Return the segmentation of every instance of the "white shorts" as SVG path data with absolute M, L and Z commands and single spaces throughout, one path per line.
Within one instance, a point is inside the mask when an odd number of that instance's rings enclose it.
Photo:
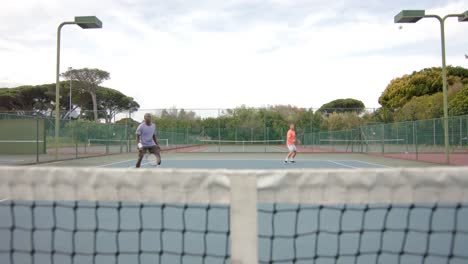
M 288 150 L 291 152 L 297 151 L 296 146 L 294 145 L 287 145 Z

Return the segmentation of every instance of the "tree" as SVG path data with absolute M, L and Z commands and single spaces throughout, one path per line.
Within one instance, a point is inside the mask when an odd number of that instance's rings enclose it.
M 97 90 L 97 95 L 98 109 L 103 110 L 99 113 L 103 113 L 106 123 L 110 123 L 117 113 L 124 111 L 129 111 L 134 112 L 139 108 L 139 104 L 131 97 L 128 97 L 119 91 L 108 88 L 102 87 Z
M 392 80 L 379 98 L 379 103 L 384 107 L 395 110 L 402 107 L 414 97 L 426 95 L 431 95 L 442 91 L 442 84 L 441 67 L 432 67 L 434 68 L 429 68 L 407 75 Z M 451 67 L 450 65 L 447 69 L 449 91 L 455 87 L 460 83 L 464 83 L 468 82 L 468 69 L 461 67 Z
M 131 118 L 130 118 L 126 117 L 128 118 L 123 118 L 115 122 L 116 124 L 121 125 L 127 125 L 129 127 L 137 127 L 140 123 L 136 121 Z
M 401 108 L 396 111 L 395 116 L 395 121 L 409 121 L 426 119 L 437 118 L 441 117 L 443 114 L 443 95 L 442 92 L 431 95 L 427 95 L 416 97 L 412 99 Z
M 12 111 L 52 116 L 55 103 L 55 84 L 45 84 L 33 86 L 21 86 L 13 88 L 0 88 L 0 110 L 5 111 Z M 98 106 L 98 117 L 104 119 L 108 122 L 120 111 L 135 111 L 139 108 L 139 104 L 132 98 L 127 96 L 116 90 L 99 86 L 97 90 L 99 95 L 97 96 Z M 85 91 L 82 83 L 78 81 L 73 81 L 72 100 L 72 111 L 80 110 L 80 118 L 89 119 L 94 119 L 94 113 L 87 111 L 93 108 L 93 104 L 91 96 Z M 60 82 L 60 97 L 62 102 L 60 105 L 61 118 L 65 118 L 70 109 L 69 96 L 70 96 L 69 81 Z
M 451 115 L 464 115 L 468 114 L 468 84 L 465 84 L 463 89 L 461 89 L 458 93 L 453 96 L 449 102 L 449 106 Z
M 373 120 L 371 120 L 372 122 L 385 123 L 389 123 L 394 121 L 394 110 L 386 107 L 380 107 L 382 108 L 378 108 L 373 114 Z
M 106 80 L 110 79 L 110 75 L 108 72 L 98 69 L 93 69 L 86 68 L 82 69 L 73 69 L 66 72 L 61 75 L 68 80 L 75 80 L 81 82 L 85 91 L 89 93 L 92 99 L 94 119 L 97 123 L 98 120 L 98 110 L 97 95 L 97 91 L 99 88 L 99 84 Z
M 38 86 L 22 86 L 14 88 L 4 88 L 0 89 L 0 97 L 1 107 L 3 110 L 14 111 L 21 111 L 34 112 L 43 114 L 52 108 L 52 96 L 48 93 L 49 85 L 42 85 Z
M 361 127 L 363 123 L 361 118 L 354 112 L 348 112 L 342 113 L 334 112 L 329 115 L 328 120 L 328 129 L 331 130 L 339 130 L 356 128 Z
M 335 112 L 339 113 L 350 112 L 360 113 L 364 111 L 365 107 L 364 103 L 361 101 L 356 99 L 348 98 L 346 99 L 337 99 L 327 103 L 321 106 L 319 109 L 320 112 L 332 113 Z

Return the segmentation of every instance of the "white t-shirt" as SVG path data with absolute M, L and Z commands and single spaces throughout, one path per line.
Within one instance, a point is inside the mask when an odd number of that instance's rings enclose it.
M 156 125 L 152 123 L 153 124 L 148 125 L 144 122 L 140 124 L 136 130 L 136 134 L 140 136 L 140 143 L 141 143 L 143 147 L 151 147 L 156 145 L 155 141 L 153 140 L 153 136 L 155 133 L 156 129 Z

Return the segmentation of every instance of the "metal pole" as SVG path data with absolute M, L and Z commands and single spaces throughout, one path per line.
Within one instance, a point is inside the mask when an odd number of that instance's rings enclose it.
M 221 138 L 220 123 L 220 109 L 218 109 L 218 118 L 217 116 L 218 122 L 218 152 L 221 152 Z
M 382 143 L 381 150 L 383 156 L 385 152 L 384 147 L 385 149 L 385 124 L 382 124 L 381 127 L 382 131 L 381 142 L 381 145 Z
M 462 133 L 463 125 L 462 120 L 463 119 L 459 118 L 459 124 L 460 126 L 459 131 L 460 129 L 459 134 L 459 138 L 460 146 L 461 148 L 463 144 L 462 141 Z
M 439 18 L 441 30 L 441 38 L 442 60 L 442 68 L 443 90 L 443 100 L 444 122 L 444 141 L 445 149 L 444 147 L 445 157 L 445 163 L 449 165 L 449 130 L 448 125 L 449 127 L 448 120 L 448 102 L 447 87 L 446 64 L 445 41 L 445 34 L 444 23 L 446 16 L 444 19 L 440 19 L 440 16 Z
M 130 152 L 130 148 L 129 146 L 130 144 L 128 134 L 128 119 L 126 119 L 125 122 L 125 131 L 124 129 L 125 133 L 126 148 L 126 152 L 128 153 Z
M 419 156 L 418 141 L 417 126 L 414 120 L 413 122 L 414 130 L 413 128 L 414 134 L 416 156 L 416 160 L 419 160 Z
M 36 116 L 36 163 L 39 163 L 39 118 L 40 117 Z
M 69 92 L 69 119 L 71 119 L 72 105 L 72 80 L 71 73 L 72 67 L 69 67 L 68 69 L 70 73 L 70 82 L 69 89 L 70 87 Z
M 64 25 L 71 24 L 77 24 L 73 22 L 64 22 L 59 25 L 59 26 L 57 30 L 57 48 L 56 53 L 57 51 L 56 62 L 56 87 L 55 91 L 56 95 L 55 104 L 55 156 L 55 160 L 59 159 L 58 158 L 58 151 L 59 137 L 60 115 L 59 111 L 60 99 L 60 86 L 59 82 L 60 66 L 60 42 L 61 30 Z
M 440 22 L 441 36 L 441 40 L 442 62 L 442 69 L 443 91 L 443 100 L 444 122 L 444 147 L 445 163 L 449 165 L 449 133 L 448 110 L 448 100 L 447 87 L 446 64 L 445 38 L 445 20 L 450 17 L 459 17 L 459 14 L 450 14 L 442 18 L 437 15 L 429 15 L 423 16 L 429 18 L 436 18 Z

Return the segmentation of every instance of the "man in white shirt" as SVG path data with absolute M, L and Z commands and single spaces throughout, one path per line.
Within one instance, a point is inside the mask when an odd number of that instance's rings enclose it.
M 136 168 L 139 168 L 142 160 L 145 153 L 148 152 L 155 155 L 157 160 L 157 166 L 161 165 L 160 147 L 157 143 L 156 136 L 156 125 L 152 122 L 151 118 L 151 114 L 147 113 L 144 116 L 144 121 L 138 127 L 136 131 L 138 148 L 139 151 L 138 158 L 136 165 Z

